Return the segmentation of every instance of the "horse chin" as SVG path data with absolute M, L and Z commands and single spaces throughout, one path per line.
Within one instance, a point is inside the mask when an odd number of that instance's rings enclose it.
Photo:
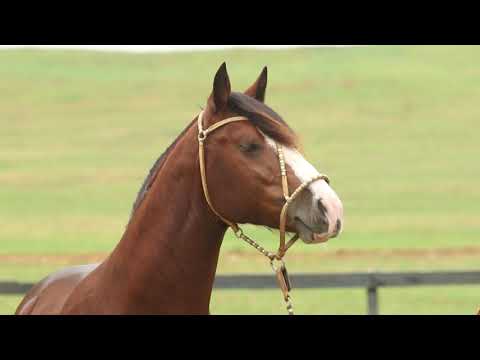
M 316 233 L 308 227 L 302 222 L 298 220 L 295 221 L 295 226 L 297 230 L 299 236 L 302 241 L 306 244 L 316 244 L 323 243 L 327 242 L 330 238 L 332 234 L 326 233 L 321 233 L 323 234 Z
M 310 232 L 310 234 L 305 236 L 300 235 L 300 239 L 306 244 L 310 245 L 311 244 L 319 244 L 328 242 L 330 238 L 330 234 L 327 233 L 321 234 Z
M 316 244 L 325 243 L 329 241 L 332 237 L 331 234 L 326 233 L 322 234 L 315 234 L 317 233 L 313 234 L 313 241 L 307 244 Z

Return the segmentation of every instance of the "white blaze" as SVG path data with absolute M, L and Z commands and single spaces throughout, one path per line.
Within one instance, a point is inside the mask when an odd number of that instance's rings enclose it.
M 337 221 L 343 218 L 343 208 L 340 199 L 332 188 L 323 180 L 318 180 L 309 185 L 309 189 L 312 194 L 312 201 L 311 208 L 299 208 L 295 211 L 302 213 L 301 219 L 311 219 L 314 223 L 315 214 L 318 214 L 318 200 L 321 199 L 322 203 L 326 209 L 326 213 L 329 223 L 329 233 L 334 233 Z M 303 183 L 310 180 L 316 176 L 321 175 L 316 168 L 311 164 L 295 149 L 287 147 L 283 147 L 285 162 L 298 179 Z M 269 136 L 264 135 L 268 144 L 276 151 L 275 143 Z M 291 194 L 295 189 L 290 188 L 289 190 Z

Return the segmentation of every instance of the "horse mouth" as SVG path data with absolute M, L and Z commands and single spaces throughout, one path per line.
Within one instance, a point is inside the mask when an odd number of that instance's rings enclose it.
M 302 241 L 307 244 L 314 244 L 323 243 L 327 242 L 330 238 L 335 238 L 338 234 L 330 234 L 326 232 L 321 233 L 317 232 L 309 226 L 303 221 L 299 218 L 295 216 L 294 222 L 299 236 Z

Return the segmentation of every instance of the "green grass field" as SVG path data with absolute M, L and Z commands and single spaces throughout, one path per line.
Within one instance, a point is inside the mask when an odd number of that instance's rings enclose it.
M 301 136 L 307 157 L 320 170 L 330 175 L 334 187 L 344 202 L 346 223 L 343 235 L 327 244 L 317 246 L 297 245 L 287 257 L 290 272 L 336 272 L 378 270 L 476 270 L 480 268 L 480 195 L 478 158 L 480 154 L 480 46 L 378 46 L 374 47 L 301 49 L 284 51 L 234 51 L 140 55 L 67 51 L 10 50 L 0 52 L 0 280 L 37 281 L 52 271 L 77 261 L 74 256 L 108 253 L 120 239 L 137 192 L 151 165 L 202 107 L 211 91 L 213 75 L 222 61 L 227 61 L 233 90 L 242 91 L 255 80 L 264 64 L 269 66 L 268 104 L 280 113 Z M 448 313 L 473 314 L 480 305 L 480 287 L 453 287 L 381 290 L 381 313 L 415 314 Z M 323 314 L 363 314 L 365 310 L 365 293 L 359 290 L 296 291 L 293 295 L 298 313 Z M 276 292 L 221 292 L 213 294 L 212 313 L 259 314 L 283 313 L 280 294 Z M 268 264 L 252 250 L 229 235 L 222 249 L 219 272 L 269 272 Z M 248 227 L 250 234 L 272 248 L 276 246 L 277 236 L 265 230 Z M 12 313 L 20 297 L 0 297 L 0 313 Z M 356 251 L 356 256 L 340 256 L 343 250 Z M 404 255 L 407 249 L 415 249 L 414 255 Z

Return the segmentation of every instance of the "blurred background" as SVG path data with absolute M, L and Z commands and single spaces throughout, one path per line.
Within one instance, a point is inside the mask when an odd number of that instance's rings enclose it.
M 346 210 L 343 236 L 320 246 L 297 244 L 286 257 L 289 273 L 336 273 L 377 271 L 457 271 L 480 270 L 480 186 L 479 147 L 480 89 L 480 46 L 400 46 L 249 48 L 230 46 L 226 49 L 152 49 L 133 49 L 135 53 L 110 51 L 123 49 L 73 49 L 9 48 L 0 50 L 0 281 L 36 282 L 55 270 L 71 265 L 101 261 L 120 240 L 139 188 L 155 160 L 197 114 L 211 92 L 214 72 L 226 60 L 233 90 L 242 92 L 256 79 L 265 64 L 270 69 L 266 103 L 279 113 L 301 137 L 306 156 L 320 171 L 329 174 Z M 380 304 L 381 314 L 473 314 L 480 305 L 480 285 L 381 289 Z M 293 290 L 296 313 L 302 314 L 365 314 L 365 289 Z M 283 304 L 279 290 L 251 291 L 214 291 L 211 308 L 213 314 L 284 314 Z M 251 248 L 228 233 L 223 245 L 217 274 L 254 273 L 271 274 L 269 264 Z M 276 248 L 279 236 L 266 230 L 250 227 L 246 230 L 268 248 Z M 22 296 L 0 294 L 0 315 L 13 313 Z

